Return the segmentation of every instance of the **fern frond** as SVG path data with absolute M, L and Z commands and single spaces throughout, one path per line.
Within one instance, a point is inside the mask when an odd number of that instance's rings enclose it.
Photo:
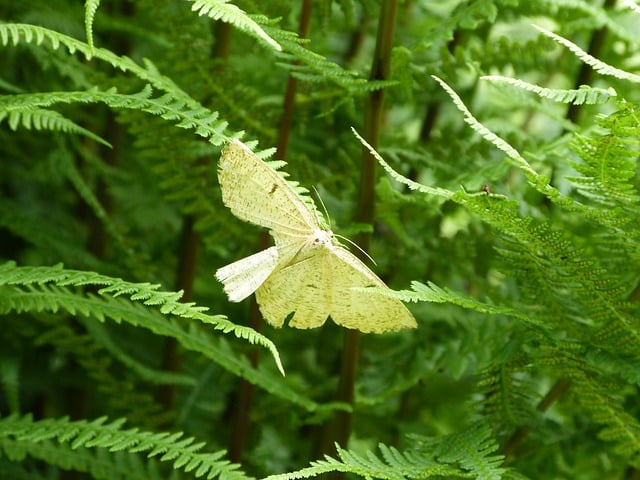
M 543 34 L 569 49 L 572 52 L 581 60 L 590 66 L 596 71 L 601 74 L 615 77 L 621 80 L 626 80 L 633 83 L 640 83 L 640 76 L 611 66 L 587 53 L 574 43 L 538 25 L 532 25 Z
M 215 340 L 207 331 L 192 323 L 186 324 L 172 319 L 168 315 L 199 321 L 225 333 L 230 333 L 251 343 L 266 347 L 272 355 L 280 374 L 285 375 L 277 348 L 270 340 L 250 328 L 234 324 L 221 315 L 205 315 L 206 307 L 199 307 L 192 303 L 179 302 L 182 292 L 162 292 L 157 290 L 158 286 L 145 283 L 132 283 L 91 272 L 64 269 L 60 266 L 54 267 L 17 267 L 12 263 L 0 264 L 0 313 L 15 312 L 63 311 L 95 318 L 101 321 L 108 318 L 118 323 L 123 322 L 150 330 L 156 334 L 176 339 L 185 349 L 199 353 L 215 362 L 227 370 L 276 396 L 310 411 L 333 410 L 334 406 L 320 405 L 291 388 L 265 366 L 264 362 L 256 369 L 246 356 L 233 351 L 223 336 Z M 79 292 L 73 287 L 85 285 L 104 286 L 97 292 L 102 298 Z M 149 309 L 145 305 L 158 307 L 159 313 Z M 118 296 L 127 296 L 132 300 L 143 304 L 134 303 Z
M 6 119 L 10 128 L 15 131 L 21 126 L 28 130 L 34 129 L 39 131 L 42 130 L 57 131 L 65 133 L 81 135 L 91 139 L 108 147 L 112 147 L 106 140 L 68 119 L 59 113 L 54 111 L 24 106 L 4 110 L 0 106 L 0 124 Z
M 454 90 L 441 79 L 436 76 L 432 75 L 433 79 L 438 82 L 451 98 L 456 106 L 464 115 L 464 120 L 470 127 L 484 138 L 506 154 L 509 159 L 529 176 L 535 179 L 540 178 L 537 173 L 518 151 L 478 121 L 472 114 Z
M 158 291 L 159 286 L 146 283 L 132 283 L 91 272 L 64 269 L 60 266 L 52 267 L 17 267 L 14 263 L 10 262 L 0 266 L 0 285 L 17 285 L 26 287 L 30 290 L 16 289 L 10 294 L 7 290 L 0 301 L 2 311 L 57 311 L 60 307 L 73 314 L 77 313 L 93 316 L 101 321 L 108 317 L 118 322 L 123 321 L 150 329 L 156 333 L 173 337 L 180 341 L 187 347 L 205 353 L 210 346 L 202 345 L 203 338 L 193 326 L 187 332 L 176 322 L 152 313 L 148 310 L 127 302 L 121 302 L 117 297 L 126 296 L 145 305 L 156 306 L 162 314 L 197 320 L 225 333 L 232 333 L 237 337 L 262 346 L 270 351 L 280 371 L 284 373 L 275 345 L 267 338 L 250 328 L 234 324 L 221 315 L 214 316 L 205 314 L 206 307 L 200 307 L 192 303 L 179 302 L 182 292 L 166 292 Z M 104 297 L 101 301 L 97 301 L 89 295 L 78 294 L 64 287 L 85 285 L 104 286 L 97 292 Z M 233 366 L 229 362 L 223 361 L 228 366 Z M 55 284 L 55 288 L 46 285 Z
M 161 74 L 150 60 L 144 59 L 145 68 L 143 68 L 130 58 L 125 56 L 119 56 L 109 50 L 101 48 L 92 48 L 86 43 L 53 30 L 33 25 L 17 23 L 0 24 L 0 44 L 7 46 L 11 45 L 15 46 L 22 42 L 38 45 L 48 44 L 53 50 L 57 50 L 61 45 L 65 47 L 71 55 L 77 52 L 82 53 L 87 60 L 94 58 L 107 62 L 115 68 L 125 72 L 130 72 L 160 91 L 169 92 L 171 97 L 182 102 L 190 108 L 203 108 L 192 97 L 181 89 L 169 78 Z
M 416 190 L 433 195 L 448 199 L 453 195 L 453 192 L 442 188 L 436 188 L 427 186 L 411 180 L 396 172 L 392 167 L 388 165 L 376 150 L 352 127 L 351 128 L 352 132 L 356 138 L 360 141 L 362 145 L 366 147 L 369 151 L 385 170 L 397 181 L 404 184 L 412 190 Z
M 101 91 L 94 89 L 84 92 L 60 92 L 25 94 L 0 97 L 0 112 L 24 111 L 29 108 L 40 107 L 48 107 L 56 104 L 91 103 L 103 103 L 115 109 L 129 109 L 147 112 L 167 120 L 175 122 L 178 127 L 194 131 L 199 135 L 209 139 L 211 143 L 219 145 L 229 137 L 224 133 L 228 122 L 218 119 L 218 113 L 209 110 L 201 106 L 196 106 L 175 97 L 171 94 L 165 94 L 159 97 L 152 98 L 153 91 L 150 85 L 146 85 L 140 92 L 133 94 L 120 94 L 113 88 L 106 91 Z
M 478 422 L 461 432 L 447 436 L 437 444 L 434 453 L 439 462 L 460 466 L 462 470 L 470 473 L 476 478 L 491 480 L 501 479 L 506 470 L 501 467 L 504 459 L 503 455 L 493 455 L 498 449 L 498 445 L 489 426 L 483 422 Z
M 534 335 L 533 339 L 525 337 L 520 330 L 520 338 L 514 339 L 505 346 L 502 353 L 492 366 L 477 377 L 476 384 L 481 394 L 477 401 L 482 412 L 489 417 L 489 421 L 495 430 L 502 432 L 510 432 L 519 427 L 533 428 L 542 426 L 541 412 L 536 409 L 536 404 L 539 399 L 539 388 L 540 378 L 532 376 L 530 372 L 531 357 L 522 352 L 522 346 L 535 342 L 539 342 L 542 337 Z
M 326 456 L 324 460 L 312 462 L 312 466 L 307 468 L 285 474 L 268 476 L 267 480 L 289 480 L 314 476 L 329 472 L 337 472 L 354 474 L 367 478 L 397 479 L 410 478 L 439 478 L 449 476 L 458 476 L 500 480 L 507 469 L 501 467 L 504 458 L 500 455 L 492 455 L 498 447 L 490 428 L 485 424 L 477 423 L 463 432 L 439 438 L 413 437 L 419 443 L 417 448 L 402 452 L 393 447 L 379 444 L 381 458 L 371 451 L 367 451 L 364 455 L 336 446 L 339 460 Z
M 282 51 L 280 44 L 266 33 L 258 23 L 257 23 L 241 9 L 235 5 L 228 2 L 231 0 L 188 0 L 194 2 L 191 10 L 197 11 L 200 16 L 205 15 L 215 20 L 219 20 L 232 25 L 254 37 L 265 42 L 277 51 Z
M 433 77 L 438 81 L 451 97 L 458 108 L 465 115 L 465 122 L 486 139 L 502 151 L 523 171 L 534 188 L 554 203 L 570 212 L 579 213 L 583 218 L 588 219 L 614 231 L 618 229 L 620 225 L 626 223 L 626 219 L 616 212 L 587 206 L 563 194 L 549 183 L 550 179 L 546 176 L 538 174 L 524 158 L 508 143 L 479 122 L 470 112 L 456 93 L 443 80 Z M 425 186 L 407 178 L 395 171 L 363 140 L 356 134 L 364 145 L 368 147 L 381 165 L 394 179 L 406 185 L 411 189 L 434 195 L 442 196 L 456 201 L 457 196 L 461 202 L 473 197 L 464 191 L 456 192 L 454 198 L 448 190 Z M 493 199 L 505 198 L 491 194 L 485 197 Z
M 479 77 L 484 80 L 507 83 L 512 86 L 534 93 L 543 98 L 549 99 L 561 103 L 569 103 L 577 105 L 588 104 L 602 104 L 608 102 L 612 97 L 618 96 L 613 88 L 604 89 L 586 86 L 582 86 L 578 89 L 567 90 L 546 88 L 531 84 L 522 80 L 496 75 L 488 75 Z
M 514 308 L 496 304 L 488 298 L 483 302 L 474 297 L 455 292 L 447 288 L 442 288 L 431 282 L 425 284 L 414 280 L 411 284 L 412 290 L 401 290 L 397 291 L 372 287 L 353 289 L 356 290 L 370 292 L 398 299 L 405 302 L 449 303 L 466 309 L 473 310 L 479 313 L 484 313 L 492 315 L 502 315 L 514 318 L 526 324 L 540 328 L 546 328 L 545 323 L 522 312 Z
M 531 294 L 534 306 L 544 297 L 549 303 L 552 318 L 590 319 L 597 328 L 603 328 L 613 320 L 626 332 L 628 348 L 636 348 L 640 343 L 640 334 L 628 326 L 631 322 L 626 313 L 625 288 L 617 282 L 602 280 L 603 270 L 591 259 L 578 250 L 557 231 L 552 231 L 548 225 L 536 225 L 531 218 L 521 218 L 516 202 L 505 201 L 489 195 L 472 195 L 461 191 L 451 195 L 449 191 L 423 186 L 394 172 L 394 178 L 409 186 L 423 192 L 447 197 L 451 200 L 464 206 L 488 224 L 503 232 L 506 236 L 504 245 L 500 251 L 501 255 L 507 258 L 515 275 L 523 280 Z M 614 213 L 603 216 L 603 209 L 580 206 L 573 209 L 588 214 L 599 212 L 598 217 L 604 224 L 615 225 L 621 242 L 627 241 L 628 233 L 619 228 L 627 222 L 626 216 Z M 439 292 L 430 289 L 424 297 L 434 299 Z M 576 323 L 571 327 L 576 335 L 585 335 Z M 377 155 L 377 159 L 388 172 L 394 171 Z M 564 196 L 564 203 L 570 205 L 576 203 Z M 549 321 L 541 315 L 536 322 Z M 567 284 L 566 278 L 573 278 L 572 284 Z M 412 297 L 403 292 L 408 300 Z M 447 300 L 456 300 L 447 295 Z
M 87 39 L 87 43 L 90 49 L 91 54 L 93 54 L 95 50 L 94 48 L 93 33 L 93 24 L 96 12 L 100 4 L 100 0 L 86 0 L 84 8 L 85 8 L 85 30 Z
M 105 449 L 90 449 L 82 447 L 75 449 L 71 449 L 66 445 L 55 440 L 46 440 L 38 442 L 25 442 L 4 436 L 0 432 L 0 451 L 16 465 L 23 463 L 25 470 L 29 468 L 28 463 L 23 461 L 27 458 L 39 460 L 68 471 L 89 473 L 91 478 L 109 480 L 119 479 L 126 480 L 162 480 L 166 477 L 158 471 L 158 462 L 154 459 L 145 460 L 138 455 L 134 455 L 124 452 L 110 452 Z M 0 464 L 0 478 L 10 478 L 14 480 L 36 480 L 35 476 L 20 475 L 16 472 L 8 473 L 5 465 Z
M 606 117 L 601 116 L 595 120 L 602 130 L 589 136 L 577 134 L 573 137 L 571 148 L 581 157 L 581 162 L 572 162 L 571 166 L 583 176 L 571 176 L 567 178 L 576 185 L 580 193 L 605 209 L 620 208 L 624 210 L 628 221 L 633 223 L 633 218 L 640 210 L 640 196 L 634 183 L 636 175 L 637 159 L 640 152 L 640 142 L 637 137 L 640 131 L 637 120 L 637 109 L 630 105 L 623 105 L 618 111 Z
M 158 457 L 160 462 L 172 462 L 173 468 L 189 472 L 194 472 L 194 476 L 210 478 L 220 477 L 228 479 L 247 480 L 247 476 L 239 470 L 239 465 L 221 459 L 226 451 L 220 451 L 213 453 L 198 453 L 205 443 L 196 443 L 193 437 L 184 438 L 182 433 L 170 434 L 166 432 L 156 433 L 141 431 L 137 428 L 123 429 L 124 420 L 117 420 L 106 424 L 107 419 L 103 417 L 90 422 L 84 421 L 70 421 L 65 418 L 34 421 L 29 417 L 11 416 L 0 420 L 0 438 L 9 438 L 16 445 L 23 445 L 28 449 L 31 445 L 53 440 L 68 445 L 67 456 L 79 448 L 102 449 L 112 452 L 125 451 L 131 453 L 147 452 L 147 458 Z M 55 464 L 59 464 L 59 460 L 49 459 Z
M 470 309 L 481 313 L 485 313 L 493 315 L 503 315 L 517 319 L 525 324 L 529 324 L 544 328 L 545 324 L 516 309 L 502 305 L 498 305 L 489 299 L 482 302 L 475 297 L 464 295 L 447 288 L 442 288 L 431 282 L 424 284 L 414 280 L 411 285 L 412 290 L 408 291 L 392 292 L 388 293 L 399 298 L 414 301 L 426 301 L 434 303 L 450 303 L 466 309 Z
M 324 83 L 328 82 L 347 90 L 353 94 L 360 94 L 389 87 L 398 84 L 396 80 L 369 80 L 363 77 L 357 72 L 345 68 L 308 48 L 305 48 L 306 40 L 300 39 L 296 33 L 272 27 L 266 27 L 267 31 L 283 45 L 283 51 L 277 55 L 280 59 L 278 64 L 289 71 L 292 76 L 309 83 Z
M 627 458 L 637 458 L 640 453 L 640 422 L 628 412 L 623 403 L 624 398 L 617 384 L 606 374 L 600 374 L 600 365 L 590 365 L 581 357 L 569 355 L 567 351 L 560 351 L 554 347 L 544 348 L 544 355 L 542 361 L 557 368 L 561 365 L 564 377 L 571 379 L 573 398 L 582 405 L 596 423 L 604 426 L 598 436 L 603 440 L 611 442 L 615 445 L 614 451 Z
M 370 451 L 363 455 L 342 448 L 336 445 L 339 460 L 328 456 L 323 460 L 311 462 L 311 467 L 288 473 L 268 476 L 265 480 L 289 480 L 312 477 L 331 472 L 337 472 L 354 474 L 367 478 L 377 478 L 395 480 L 410 478 L 420 479 L 433 477 L 438 478 L 449 475 L 455 476 L 465 474 L 462 470 L 449 465 L 440 463 L 433 459 L 413 451 L 401 452 L 394 448 L 379 444 L 382 458 L 380 458 Z

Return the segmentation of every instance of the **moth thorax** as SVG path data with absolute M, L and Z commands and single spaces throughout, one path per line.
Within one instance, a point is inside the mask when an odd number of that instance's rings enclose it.
M 319 229 L 314 232 L 313 236 L 312 245 L 314 246 L 329 245 L 332 243 L 333 233 L 331 230 L 323 230 Z

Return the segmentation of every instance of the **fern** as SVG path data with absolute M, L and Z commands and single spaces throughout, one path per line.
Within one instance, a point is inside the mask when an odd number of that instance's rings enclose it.
M 521 154 L 505 141 L 475 119 L 471 113 L 466 107 L 456 93 L 441 80 L 434 78 L 449 94 L 460 111 L 464 113 L 466 122 L 480 135 L 505 153 L 514 164 L 524 172 L 531 185 L 557 205 L 569 211 L 576 212 L 588 219 L 599 223 L 608 228 L 617 228 L 624 219 L 615 212 L 591 208 L 564 195 L 549 183 L 550 179 L 546 176 L 540 174 L 533 169 L 529 163 Z M 412 183 L 412 188 L 426 191 L 425 188 Z M 410 182 L 400 180 L 409 186 Z M 381 164 L 386 169 L 385 164 Z
M 238 471 L 239 465 L 220 460 L 225 451 L 207 454 L 198 452 L 205 444 L 195 443 L 193 438 L 183 438 L 183 433 L 155 433 L 141 431 L 135 428 L 126 430 L 122 428 L 125 421 L 119 420 L 106 424 L 106 418 L 100 418 L 91 422 L 83 421 L 72 422 L 67 419 L 48 419 L 34 422 L 31 418 L 12 416 L 0 421 L 0 438 L 9 439 L 1 444 L 7 455 L 15 459 L 23 457 L 27 452 L 52 464 L 56 464 L 68 469 L 70 468 L 98 473 L 98 478 L 111 478 L 111 472 L 98 464 L 99 460 L 109 459 L 88 458 L 81 447 L 89 449 L 104 449 L 110 452 L 125 451 L 131 453 L 148 452 L 147 458 L 158 457 L 161 462 L 172 462 L 174 468 L 194 473 L 195 477 L 213 478 L 218 477 L 241 480 L 249 477 Z M 69 446 L 64 450 L 65 456 L 60 456 L 61 449 L 48 448 L 48 440 L 56 440 Z M 76 456 L 72 453 L 80 448 Z
M 142 91 L 131 95 L 117 93 L 115 89 L 102 92 L 95 90 L 87 92 L 73 92 L 42 94 L 26 94 L 22 96 L 5 97 L 0 104 L 0 111 L 12 112 L 16 109 L 31 108 L 35 106 L 46 107 L 61 103 L 93 103 L 102 102 L 115 109 L 124 108 L 147 112 L 175 122 L 178 127 L 195 131 L 198 135 L 210 138 L 212 143 L 219 144 L 226 138 L 223 133 L 227 125 L 226 121 L 220 121 L 217 114 L 201 107 L 196 109 L 181 100 L 177 100 L 171 95 L 165 95 L 155 98 L 151 98 L 152 90 L 150 86 L 146 86 Z
M 576 186 L 578 191 L 592 202 L 605 208 L 619 208 L 623 210 L 625 218 L 631 221 L 632 216 L 637 214 L 640 198 L 632 181 L 635 176 L 636 161 L 640 146 L 636 134 L 638 129 L 636 118 L 637 110 L 631 106 L 623 106 L 615 114 L 597 119 L 597 125 L 602 128 L 602 133 L 593 136 L 575 135 L 573 142 L 573 149 L 581 158 L 581 162 L 572 162 L 571 166 L 581 175 L 567 178 Z
M 553 349 L 545 350 L 544 354 L 549 355 L 543 360 L 551 365 L 557 366 L 559 362 L 563 365 L 565 376 L 571 380 L 574 392 L 572 396 L 585 410 L 595 422 L 604 426 L 598 435 L 602 440 L 613 443 L 617 453 L 635 460 L 640 452 L 640 423 L 623 408 L 621 399 L 615 394 L 617 387 L 614 379 L 618 376 L 618 371 L 612 371 L 613 378 L 599 378 L 600 371 L 604 365 L 597 363 L 584 362 L 582 358 Z
M 189 0 L 194 2 L 192 10 L 197 12 L 201 15 L 206 15 L 216 20 L 221 20 L 231 24 L 263 41 L 271 47 L 278 51 L 282 51 L 282 47 L 261 28 L 258 23 L 253 20 L 243 11 L 235 5 L 231 4 L 229 0 Z
M 57 112 L 43 109 L 36 109 L 30 106 L 25 106 L 24 108 L 18 107 L 12 108 L 8 107 L 5 111 L 0 110 L 0 123 L 6 119 L 9 126 L 12 130 L 16 130 L 20 126 L 28 130 L 47 130 L 73 134 L 82 135 L 104 145 L 109 146 L 108 142 L 97 135 L 63 116 Z
M 586 252 L 576 248 L 559 232 L 550 230 L 548 225 L 541 225 L 531 219 L 519 218 L 516 202 L 506 202 L 487 195 L 471 195 L 464 192 L 449 193 L 418 184 L 400 175 L 378 156 L 379 163 L 396 179 L 410 187 L 430 194 L 445 196 L 461 204 L 505 234 L 500 252 L 513 276 L 522 282 L 524 289 L 530 296 L 529 302 L 536 307 L 525 315 L 495 307 L 489 308 L 432 286 L 427 288 L 418 283 L 412 285 L 417 293 L 399 292 L 397 296 L 406 300 L 449 301 L 478 311 L 512 315 L 538 328 L 546 324 L 540 331 L 554 345 L 557 341 L 547 335 L 556 336 L 548 321 L 556 322 L 555 328 L 568 331 L 571 337 L 586 340 L 595 334 L 601 340 L 601 348 L 631 354 L 638 351 L 640 338 L 631 318 L 627 315 L 626 290 L 617 282 L 607 279 L 607 273 Z M 567 358 L 566 376 L 578 379 L 580 392 L 584 397 L 587 408 L 597 421 L 612 424 L 601 433 L 603 437 L 619 444 L 618 451 L 625 455 L 636 455 L 638 438 L 637 430 L 624 413 L 602 388 L 594 383 L 585 384 L 586 376 L 580 373 L 588 368 L 598 369 L 597 365 L 577 367 Z M 634 149 L 622 153 L 622 149 L 610 148 L 609 141 L 590 140 L 616 157 L 616 162 L 607 162 L 607 152 L 588 156 L 590 162 L 597 162 L 600 168 L 578 167 L 582 172 L 590 174 L 597 172 L 611 179 L 611 185 L 595 187 L 603 197 L 600 201 L 608 207 L 633 208 L 634 215 L 637 201 L 634 189 L 626 183 L 632 175 L 633 163 L 619 159 L 627 156 L 634 157 Z M 618 229 L 624 226 L 626 215 L 616 215 Z M 612 235 L 616 242 L 624 242 L 623 238 L 631 233 L 618 232 L 622 235 Z M 584 333 L 584 323 L 596 328 Z M 584 147 L 586 140 L 579 147 L 580 152 L 591 150 Z M 488 133 L 484 136 L 498 144 L 493 136 Z M 523 423 L 526 413 L 514 423 Z M 504 401 L 504 392 L 500 392 L 500 402 Z M 619 123 L 612 119 L 611 126 Z
M 446 437 L 443 442 L 439 442 L 434 452 L 439 462 L 455 465 L 459 464 L 461 469 L 470 473 L 477 478 L 490 479 L 500 479 L 506 470 L 500 466 L 504 458 L 500 455 L 494 455 L 498 446 L 493 438 L 491 429 L 483 423 L 476 423 L 463 432 Z
M 181 89 L 170 79 L 160 74 L 152 62 L 148 59 L 144 61 L 146 68 L 141 67 L 128 57 L 119 56 L 106 49 L 92 48 L 87 44 L 71 37 L 52 30 L 33 25 L 23 24 L 6 24 L 0 24 L 0 45 L 11 45 L 15 46 L 22 42 L 38 45 L 49 45 L 53 50 L 57 50 L 61 45 L 65 47 L 71 55 L 77 52 L 82 53 L 87 60 L 94 58 L 101 60 L 122 71 L 132 73 L 142 80 L 149 83 L 153 87 L 159 90 L 171 93 L 171 98 L 191 108 L 202 108 L 188 94 Z
M 381 444 L 379 445 L 383 458 L 379 458 L 372 452 L 362 455 L 337 447 L 339 459 L 326 457 L 325 460 L 312 462 L 312 466 L 298 471 L 279 475 L 272 475 L 266 478 L 270 480 L 284 480 L 309 477 L 332 472 L 350 473 L 367 478 L 386 478 L 390 479 L 413 478 L 437 478 L 462 475 L 462 471 L 410 452 L 403 453 Z
M 564 46 L 574 53 L 581 60 L 602 75 L 612 76 L 621 80 L 625 80 L 634 83 L 640 83 L 640 76 L 625 71 L 606 64 L 606 63 L 595 58 L 570 41 L 540 26 L 534 25 L 540 32 Z
M 85 3 L 85 28 L 88 46 L 89 46 L 92 56 L 95 52 L 93 34 L 93 24 L 95 17 L 96 12 L 98 9 L 100 4 L 100 0 L 90 0 Z
M 637 1 L 613 6 L 584 1 L 377 2 L 352 0 L 309 2 L 194 0 L 187 2 L 58 2 L 53 7 L 5 1 L 0 29 L 0 297 L 0 419 L 0 477 L 35 480 L 70 470 L 93 478 L 248 477 L 306 478 L 326 473 L 371 478 L 614 478 L 637 475 L 640 440 L 636 394 L 640 380 L 638 185 L 639 136 L 635 66 Z M 260 328 L 253 302 L 229 303 L 212 274 L 217 268 L 265 246 L 261 233 L 234 218 L 221 202 L 215 164 L 228 138 L 242 138 L 285 178 L 322 221 L 306 186 L 315 185 L 341 231 L 372 233 L 369 253 L 378 263 L 371 267 L 393 289 L 376 292 L 406 301 L 420 325 L 414 332 L 358 337 L 331 324 L 312 330 Z M 362 177 L 362 161 L 368 162 L 373 154 L 386 173 Z M 385 81 L 371 81 L 380 62 L 391 66 Z M 370 206 L 374 221 L 365 225 L 352 219 Z M 376 191 L 375 205 L 362 205 L 361 191 Z M 366 138 L 354 141 L 349 126 Z M 549 30 L 531 28 L 531 19 Z
M 562 103 L 571 103 L 576 105 L 589 104 L 605 103 L 618 94 L 612 88 L 606 89 L 595 88 L 584 86 L 577 90 L 566 90 L 552 89 L 540 87 L 521 80 L 492 75 L 481 77 L 482 79 L 497 82 L 503 82 L 513 86 L 519 88 L 535 93 L 541 97 Z
M 198 348 L 203 354 L 208 348 L 202 344 L 204 338 L 193 329 L 186 331 L 177 323 L 146 313 L 145 309 L 127 308 L 117 297 L 125 295 L 134 301 L 140 301 L 145 305 L 158 307 L 160 314 L 198 320 L 226 333 L 232 333 L 237 337 L 265 347 L 270 351 L 280 371 L 284 374 L 277 350 L 272 342 L 250 328 L 235 325 L 223 317 L 204 314 L 206 307 L 199 307 L 192 303 L 180 303 L 181 292 L 159 292 L 158 285 L 144 284 L 135 284 L 89 272 L 65 270 L 60 266 L 55 268 L 41 267 L 17 267 L 10 262 L 0 267 L 0 286 L 5 285 L 37 286 L 40 290 L 24 291 L 18 288 L 7 289 L 2 300 L 4 313 L 11 310 L 21 311 L 28 310 L 54 310 L 64 308 L 73 314 L 91 315 L 102 321 L 108 316 L 116 321 L 126 321 L 134 325 L 139 325 L 165 335 L 173 336 L 192 348 Z M 74 294 L 70 290 L 46 287 L 49 282 L 59 287 L 94 285 L 104 285 L 98 292 L 106 299 L 98 302 L 89 297 Z
M 378 445 L 382 459 L 370 451 L 363 455 L 337 447 L 338 459 L 327 457 L 322 461 L 312 462 L 312 466 L 298 471 L 286 474 L 268 476 L 268 480 L 283 480 L 301 478 L 334 472 L 348 473 L 370 478 L 400 479 L 405 478 L 457 478 L 461 476 L 481 479 L 500 479 L 506 470 L 500 466 L 503 458 L 499 455 L 490 455 L 497 450 L 497 445 L 491 437 L 491 430 L 485 425 L 477 424 L 462 433 L 450 435 L 442 439 L 429 439 L 422 437 L 415 437 L 418 444 L 417 448 L 403 452 L 382 444 Z

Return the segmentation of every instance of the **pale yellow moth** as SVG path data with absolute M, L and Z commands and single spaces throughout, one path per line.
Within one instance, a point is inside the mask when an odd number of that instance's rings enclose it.
M 220 268 L 215 277 L 222 282 L 230 301 L 239 302 L 255 292 L 258 305 L 265 320 L 279 328 L 292 313 L 289 326 L 306 329 L 321 326 L 329 316 L 340 326 L 365 332 L 379 333 L 417 327 L 415 319 L 401 301 L 375 292 L 355 290 L 366 287 L 389 288 L 364 263 L 337 242 L 330 230 L 323 230 L 316 215 L 309 205 L 282 176 L 255 155 L 245 144 L 232 139 L 223 150 L 218 167 L 218 176 L 224 204 L 240 219 L 269 229 L 275 240 L 275 246 Z

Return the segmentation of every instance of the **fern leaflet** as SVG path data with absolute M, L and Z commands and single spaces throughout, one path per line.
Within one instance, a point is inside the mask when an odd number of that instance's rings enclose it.
M 545 88 L 517 79 L 495 75 L 481 76 L 481 79 L 497 82 L 502 82 L 521 89 L 535 93 L 541 97 L 562 103 L 569 103 L 577 105 L 588 104 L 599 104 L 608 102 L 612 97 L 618 96 L 613 88 L 606 89 L 584 86 L 578 89 L 566 90 Z
M 192 6 L 192 10 L 197 12 L 201 15 L 206 15 L 215 20 L 220 20 L 233 25 L 239 29 L 265 42 L 277 51 L 281 51 L 282 47 L 271 37 L 252 19 L 241 9 L 235 5 L 229 3 L 229 0 L 188 0 L 195 2 Z
M 81 447 L 105 449 L 110 452 L 126 451 L 130 453 L 148 452 L 147 457 L 158 457 L 161 462 L 172 462 L 174 469 L 180 469 L 189 472 L 193 471 L 196 477 L 205 476 L 210 479 L 217 477 L 233 480 L 244 480 L 249 478 L 239 470 L 239 465 L 221 459 L 226 451 L 219 451 L 215 453 L 198 453 L 205 443 L 194 443 L 194 437 L 183 438 L 183 433 L 156 433 L 141 431 L 136 428 L 123 430 L 124 420 L 117 420 L 106 424 L 107 418 L 99 418 L 90 422 L 84 421 L 70 421 L 65 418 L 34 421 L 28 416 L 24 417 L 11 416 L 0 420 L 0 438 L 8 438 L 12 440 L 12 449 L 16 450 L 22 445 L 25 449 L 52 439 L 68 445 L 66 456 Z

